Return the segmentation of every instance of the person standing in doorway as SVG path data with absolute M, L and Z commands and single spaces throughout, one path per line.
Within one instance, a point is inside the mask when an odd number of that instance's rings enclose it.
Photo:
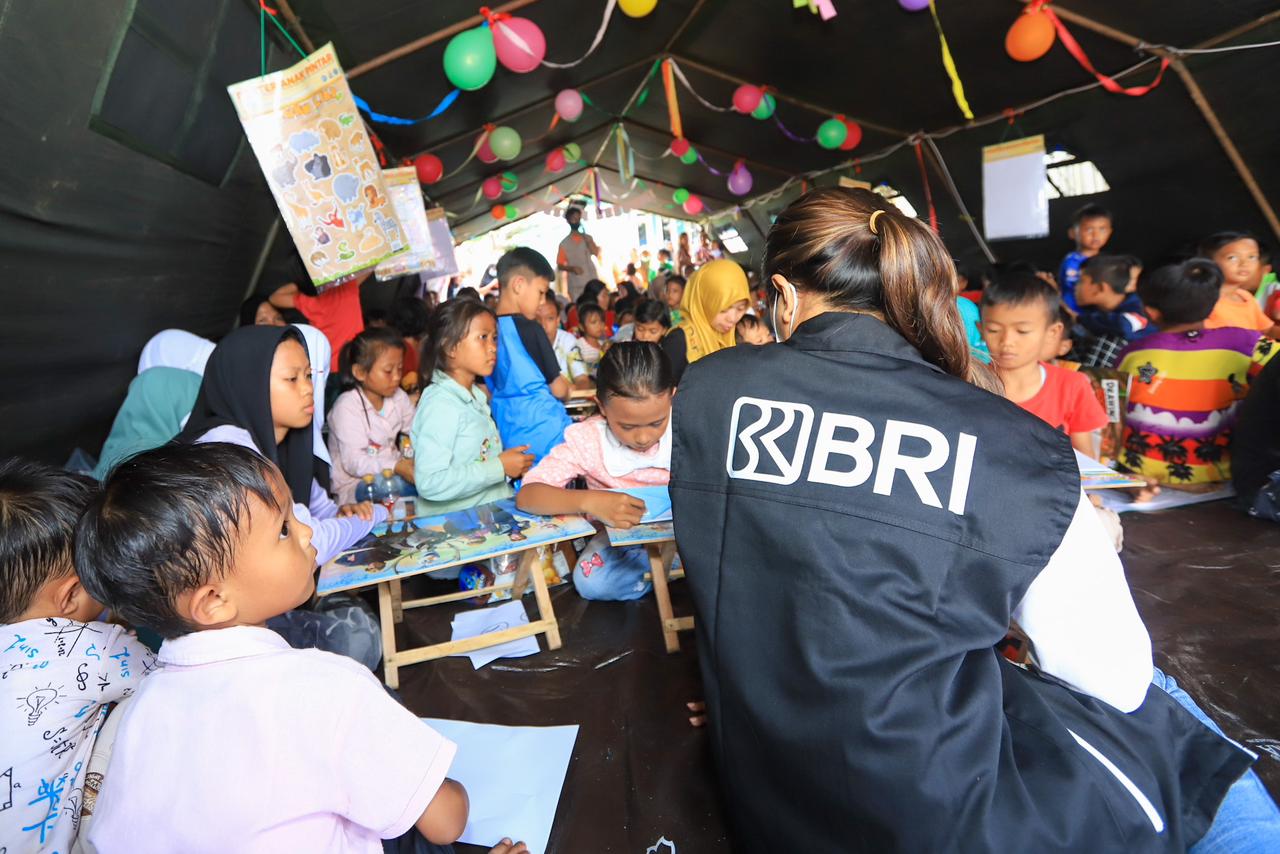
M 570 231 L 560 244 L 557 259 L 557 271 L 565 273 L 565 292 L 571 302 L 576 302 L 590 280 L 597 278 L 594 259 L 600 256 L 600 249 L 593 239 L 582 228 L 582 208 L 575 206 L 569 206 L 564 215 Z

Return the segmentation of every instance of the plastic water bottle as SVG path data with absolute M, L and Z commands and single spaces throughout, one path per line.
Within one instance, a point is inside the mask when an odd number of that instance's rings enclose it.
M 386 507 L 389 518 L 395 518 L 400 497 L 400 493 L 398 481 L 392 469 L 385 468 L 379 481 L 376 486 L 377 500 Z M 401 516 L 404 508 L 400 508 Z

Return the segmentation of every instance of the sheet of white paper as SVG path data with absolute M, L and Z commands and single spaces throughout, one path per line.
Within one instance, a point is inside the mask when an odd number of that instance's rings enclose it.
M 527 625 L 529 621 L 522 602 L 512 601 L 495 607 L 458 613 L 453 619 L 451 640 L 455 641 L 501 631 L 521 625 Z M 469 657 L 475 670 L 500 658 L 524 657 L 540 652 L 536 636 L 530 636 L 468 653 L 458 653 L 453 657 L 464 656 Z
M 470 802 L 470 814 L 460 842 L 488 847 L 495 845 L 505 837 L 525 842 L 533 854 L 545 852 L 578 730 L 578 725 L 547 727 L 509 727 L 439 719 L 423 718 L 424 722 L 459 746 L 448 776 L 466 787 Z
M 1048 193 L 1043 135 L 985 147 L 983 151 L 983 198 L 984 232 L 988 240 L 1046 236 L 1049 232 Z

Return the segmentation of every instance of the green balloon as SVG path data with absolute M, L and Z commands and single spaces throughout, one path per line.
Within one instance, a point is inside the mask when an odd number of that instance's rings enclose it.
M 501 185 L 504 193 L 508 193 L 515 192 L 519 186 L 518 177 L 514 172 L 502 172 L 501 179 Z
M 569 143 L 563 147 L 563 152 L 567 161 L 576 163 L 581 160 L 582 154 L 580 146 L 575 143 Z
M 848 128 L 842 120 L 831 118 L 824 122 L 819 128 L 817 134 L 817 142 L 825 149 L 837 149 L 845 142 L 848 132 Z
M 443 62 L 445 74 L 452 85 L 461 90 L 470 91 L 478 90 L 490 82 L 495 72 L 497 59 L 491 30 L 485 26 L 461 32 L 451 40 L 444 51 Z
M 494 155 L 500 159 L 506 161 L 514 160 L 520 153 L 522 146 L 522 139 L 515 130 L 504 126 L 494 130 L 490 136 L 489 141 L 490 148 Z
M 776 109 L 776 100 L 771 94 L 765 93 L 758 106 L 752 111 L 751 115 L 758 120 L 766 120 L 772 116 Z
M 698 161 L 698 155 L 696 151 L 692 146 L 680 158 L 681 164 L 690 165 Z
M 673 198 L 674 203 L 682 205 L 687 201 L 690 196 L 690 192 L 684 188 L 679 188 L 674 191 L 672 198 Z
M 515 205 L 510 204 L 505 207 L 505 215 L 508 220 L 514 220 L 520 215 Z

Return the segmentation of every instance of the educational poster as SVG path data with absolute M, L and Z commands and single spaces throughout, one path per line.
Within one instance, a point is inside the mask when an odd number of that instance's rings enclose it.
M 478 562 L 534 547 L 594 535 L 594 527 L 583 518 L 575 516 L 540 517 L 527 515 L 516 510 L 514 498 L 440 515 L 396 520 L 376 526 L 369 536 L 322 567 L 317 587 L 319 595 L 357 588 L 394 578 Z
M 451 276 L 458 273 L 459 268 L 454 249 L 454 240 L 447 219 L 446 211 L 441 206 L 427 210 L 428 229 L 431 236 L 432 247 L 436 254 L 436 275 L 445 276 Z
M 320 285 L 340 279 L 408 250 L 408 243 L 388 195 L 378 163 L 331 43 L 290 68 L 229 86 L 228 91 L 287 227 L 314 283 Z
M 385 280 L 411 273 L 426 272 L 431 275 L 436 275 L 437 255 L 432 245 L 432 240 L 428 225 L 427 214 L 415 167 L 410 166 L 383 170 L 382 174 L 392 206 L 403 229 L 409 245 L 409 250 L 377 265 L 375 272 L 378 279 Z
M 1043 237 L 1049 235 L 1048 184 L 1045 160 L 1045 147 L 1043 134 L 983 148 L 983 199 L 984 233 L 988 240 Z

